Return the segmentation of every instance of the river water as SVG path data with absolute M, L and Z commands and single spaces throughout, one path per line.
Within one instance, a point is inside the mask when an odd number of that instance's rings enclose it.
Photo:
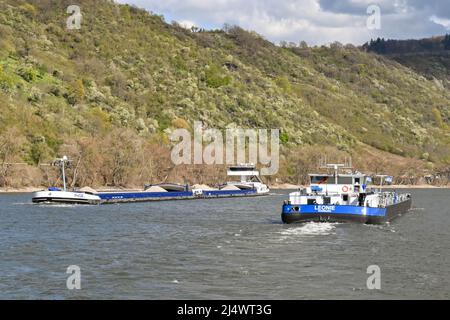
M 255 198 L 198 200 L 93 206 L 33 205 L 29 194 L 0 194 L 0 299 L 433 299 L 450 299 L 450 189 L 409 190 L 413 195 L 413 210 L 389 224 L 380 226 L 349 224 L 311 223 L 300 225 L 282 225 L 280 218 L 281 206 L 289 191 L 276 191 L 270 196 Z M 72 265 L 79 266 L 81 274 L 81 290 L 67 290 L 67 268 Z M 381 289 L 368 290 L 367 283 L 367 267 L 376 264 L 380 269 Z

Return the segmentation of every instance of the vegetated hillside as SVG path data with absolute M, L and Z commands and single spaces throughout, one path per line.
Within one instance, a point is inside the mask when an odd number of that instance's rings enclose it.
M 435 81 L 438 86 L 443 86 L 448 89 L 450 86 L 450 35 L 444 35 L 446 36 L 429 38 L 418 40 L 388 40 L 380 39 L 372 40 L 364 45 L 363 48 L 368 51 L 384 55 L 414 70 L 428 79 Z
M 223 168 L 200 166 L 175 167 L 171 164 L 168 134 L 175 128 L 191 128 L 193 121 L 202 121 L 208 127 L 223 129 L 229 127 L 281 129 L 282 155 L 280 173 L 271 180 L 303 182 L 305 168 L 311 167 L 324 152 L 330 156 L 352 155 L 359 170 L 388 171 L 398 175 L 419 176 L 431 171 L 445 169 L 450 163 L 450 94 L 436 83 L 389 59 L 351 47 L 289 48 L 278 47 L 254 33 L 235 27 L 227 27 L 222 30 L 194 32 L 166 22 L 162 17 L 133 7 L 104 0 L 79 0 L 83 18 L 80 30 L 66 30 L 67 8 L 73 1 L 46 0 L 24 1 L 0 0 L 0 164 L 0 185 L 19 186 L 55 183 L 55 169 L 39 165 L 65 153 L 75 160 L 71 173 L 73 185 L 135 185 L 169 179 L 202 182 L 216 182 Z M 26 166 L 5 164 L 27 162 Z

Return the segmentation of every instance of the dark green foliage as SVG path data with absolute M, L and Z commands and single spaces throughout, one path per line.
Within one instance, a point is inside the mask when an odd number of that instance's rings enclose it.
M 24 66 L 19 68 L 17 73 L 26 81 L 28 82 L 32 82 L 38 79 L 39 77 L 39 71 L 31 67 Z
M 280 134 L 280 142 L 284 144 L 288 143 L 289 141 L 289 135 L 286 133 L 284 132 Z
M 434 52 L 438 52 L 444 50 L 448 50 L 450 42 L 449 35 L 442 37 L 429 38 L 418 40 L 396 40 L 390 39 L 386 40 L 383 38 L 378 38 L 367 43 L 363 45 L 364 49 L 371 52 L 375 52 L 379 54 L 408 54 L 415 53 Z
M 223 74 L 226 72 L 223 69 L 214 64 L 211 64 L 206 71 L 206 82 L 209 87 L 214 88 L 220 88 L 218 87 L 229 85 L 231 81 L 231 77 L 227 75 Z
M 450 34 L 446 34 L 448 35 L 445 35 L 443 42 L 445 50 L 450 50 Z
M 370 43 L 366 43 L 363 47 L 366 51 L 373 52 L 380 54 L 385 54 L 400 63 L 414 70 L 428 79 L 433 81 L 435 77 L 442 82 L 440 86 L 450 88 L 450 33 L 445 36 L 419 40 L 386 40 L 378 38 L 377 40 L 371 40 Z

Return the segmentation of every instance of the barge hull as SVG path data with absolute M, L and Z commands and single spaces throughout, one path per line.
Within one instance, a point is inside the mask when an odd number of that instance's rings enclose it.
M 333 212 L 314 212 L 317 206 L 307 206 L 284 205 L 282 214 L 281 215 L 282 221 L 287 224 L 295 223 L 318 222 L 353 222 L 367 224 L 382 224 L 392 220 L 398 216 L 407 212 L 411 208 L 412 200 L 408 198 L 408 200 L 392 205 L 386 208 L 372 208 L 352 206 L 335 206 L 339 208 Z M 296 212 L 295 208 L 300 210 L 300 212 Z
M 195 194 L 191 191 L 169 192 L 143 192 L 139 191 L 131 192 L 107 192 L 92 194 L 88 194 L 73 192 L 56 191 L 52 192 L 44 191 L 36 193 L 32 200 L 33 203 L 56 203 L 60 204 L 64 203 L 69 204 L 89 204 L 93 205 L 100 204 L 130 203 L 143 202 L 167 201 L 180 200 L 210 199 L 221 198 L 244 197 L 264 196 L 267 193 L 259 193 L 255 190 L 209 190 L 199 194 Z
M 35 192 L 31 202 L 36 203 L 56 203 L 60 204 L 64 203 L 69 204 L 100 204 L 100 198 L 95 195 L 79 192 L 56 191 L 52 191 L 41 191 Z
M 62 203 L 69 204 L 85 204 L 90 205 L 99 204 L 99 202 L 97 201 L 85 200 L 81 199 L 61 198 L 55 198 L 43 197 L 41 198 L 33 198 L 32 201 L 34 203 L 57 203 L 64 204 Z
M 205 191 L 201 194 L 195 195 L 191 192 L 172 192 L 162 193 L 141 192 L 131 193 L 126 192 L 124 193 L 101 193 L 97 194 L 100 198 L 102 204 L 127 203 L 136 202 L 151 202 L 158 201 L 181 200 L 209 199 L 218 198 L 247 197 L 260 196 L 266 194 L 260 194 L 253 190 L 247 190 L 225 191 L 215 190 L 213 191 Z
M 393 205 L 388 207 L 387 210 L 386 221 L 388 222 L 394 219 L 400 215 L 407 213 L 411 208 L 412 204 L 412 200 L 410 197 L 409 199 L 403 202 L 397 203 Z

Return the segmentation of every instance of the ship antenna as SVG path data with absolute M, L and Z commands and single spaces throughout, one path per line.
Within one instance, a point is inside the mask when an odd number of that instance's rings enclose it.
M 62 166 L 62 170 L 63 180 L 64 191 L 67 191 L 66 183 L 65 168 L 65 162 L 69 160 L 68 159 L 67 156 L 63 156 Z
M 63 184 L 63 190 L 66 191 L 67 191 L 66 177 L 65 172 L 65 166 L 67 162 L 68 166 L 72 161 L 68 159 L 68 157 L 67 156 L 63 156 L 63 158 L 56 159 L 53 163 L 53 165 L 61 167 Z

